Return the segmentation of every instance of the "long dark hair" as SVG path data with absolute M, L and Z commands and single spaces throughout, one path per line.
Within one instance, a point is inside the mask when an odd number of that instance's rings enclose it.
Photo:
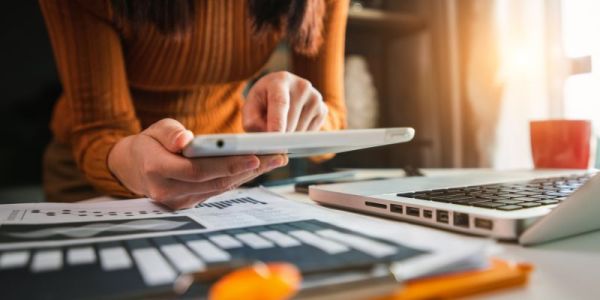
M 324 0 L 248 0 L 249 12 L 252 19 L 254 32 L 259 34 L 271 31 L 276 33 L 285 34 L 295 51 L 309 55 L 316 54 L 322 42 L 322 35 L 323 19 L 325 12 L 325 5 Z M 122 25 L 126 24 L 134 31 L 144 25 L 153 25 L 162 33 L 168 35 L 187 33 L 194 20 L 197 7 L 196 6 L 197 1 L 213 1 L 211 0 L 112 0 L 112 5 L 117 23 Z

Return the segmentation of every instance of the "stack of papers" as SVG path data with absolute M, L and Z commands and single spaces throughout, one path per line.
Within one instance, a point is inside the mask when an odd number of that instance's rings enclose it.
M 141 277 L 138 282 L 132 278 L 132 287 L 167 286 L 175 280 L 177 274 L 200 270 L 214 263 L 227 261 L 241 255 L 256 255 L 263 260 L 293 253 L 303 269 L 317 268 L 324 264 L 319 259 L 332 265 L 345 261 L 349 263 L 363 259 L 392 259 L 390 270 L 398 280 L 408 280 L 437 274 L 484 267 L 487 263 L 487 254 L 492 243 L 488 241 L 459 239 L 450 234 L 412 225 L 366 217 L 289 200 L 262 188 L 247 190 L 237 190 L 215 197 L 193 209 L 171 211 L 147 199 L 72 204 L 54 203 L 12 204 L 0 205 L 0 281 L 19 273 L 24 282 L 23 286 L 34 285 L 38 277 L 48 281 L 51 273 L 54 280 L 84 272 L 112 272 L 126 276 L 134 276 L 125 271 L 137 269 Z M 89 289 L 65 294 L 56 294 L 65 298 L 85 296 Z M 12 295 L 24 296 L 27 290 Z M 298 253 L 293 249 L 304 249 Z M 323 255 L 313 256 L 321 251 Z

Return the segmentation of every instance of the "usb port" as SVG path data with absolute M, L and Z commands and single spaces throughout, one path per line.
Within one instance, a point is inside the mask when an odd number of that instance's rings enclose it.
M 449 215 L 448 211 L 442 210 L 437 210 L 436 213 L 436 221 L 439 223 L 443 223 L 448 224 L 449 222 Z
M 406 213 L 407 215 L 419 217 L 420 215 L 420 210 L 419 208 L 409 207 L 407 205 L 406 209 Z
M 390 211 L 394 213 L 403 214 L 403 206 L 401 205 L 394 204 L 390 204 Z
M 454 221 L 453 222 L 455 226 L 464 227 L 468 228 L 469 226 L 469 215 L 465 213 L 454 212 L 453 217 L 454 217 Z
M 493 229 L 493 223 L 490 219 L 475 218 L 474 223 L 476 228 L 491 230 Z
M 365 205 L 368 206 L 383 209 L 387 209 L 387 205 L 375 202 L 365 201 Z
M 431 219 L 433 215 L 433 212 L 430 210 L 423 210 L 423 216 L 426 218 Z

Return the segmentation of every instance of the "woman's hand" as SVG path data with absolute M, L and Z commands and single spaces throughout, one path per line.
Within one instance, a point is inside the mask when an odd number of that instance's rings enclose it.
M 181 150 L 193 139 L 193 134 L 177 121 L 172 119 L 164 119 L 154 124 L 139 134 L 127 137 L 118 142 L 110 152 L 108 160 L 109 169 L 126 187 L 135 193 L 144 195 L 173 209 L 190 208 L 210 197 L 214 196 L 235 188 L 263 173 L 287 164 L 287 156 L 283 155 L 258 156 L 253 155 L 190 159 L 180 155 Z
M 309 131 L 319 130 L 323 124 L 328 113 L 328 109 L 320 93 L 313 87 L 309 81 L 288 72 L 276 72 L 263 76 L 249 91 L 242 113 L 243 124 L 246 131 L 261 131 L 278 132 Z

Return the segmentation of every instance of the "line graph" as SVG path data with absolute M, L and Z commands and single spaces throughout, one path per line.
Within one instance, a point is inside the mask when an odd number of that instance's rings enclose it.
M 178 216 L 176 217 L 153 218 L 129 220 L 105 220 L 94 222 L 84 222 L 41 224 L 5 224 L 0 227 L 0 243 L 9 242 L 16 242 L 50 240 L 66 240 L 95 237 L 101 237 L 167 231 L 176 230 L 205 229 L 203 225 L 186 216 Z

